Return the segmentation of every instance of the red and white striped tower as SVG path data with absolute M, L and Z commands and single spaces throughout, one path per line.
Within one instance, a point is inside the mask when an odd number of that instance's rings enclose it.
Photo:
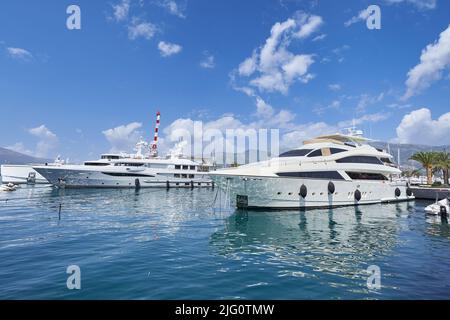
M 161 115 L 159 111 L 157 111 L 156 116 L 156 124 L 155 129 L 154 140 L 152 144 L 152 152 L 151 150 L 152 156 L 156 157 L 158 154 L 158 140 L 160 123 Z

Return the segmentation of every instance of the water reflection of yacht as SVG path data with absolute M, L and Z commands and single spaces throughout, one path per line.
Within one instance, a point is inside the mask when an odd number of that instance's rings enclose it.
M 230 198 L 236 201 L 237 207 L 260 208 L 317 208 L 399 201 L 414 199 L 412 192 L 404 183 L 398 183 L 390 181 L 391 177 L 401 173 L 399 169 L 393 165 L 393 156 L 386 152 L 375 148 L 365 143 L 369 140 L 362 137 L 362 132 L 353 130 L 348 135 L 338 134 L 318 137 L 309 141 L 305 141 L 303 146 L 297 149 L 286 152 L 277 157 L 267 161 L 259 162 L 235 168 L 225 169 L 214 172 L 211 176 L 220 188 L 229 192 Z
M 399 231 L 398 220 L 412 212 L 414 205 L 407 203 L 397 203 L 360 207 L 346 207 L 330 209 L 324 209 L 307 212 L 286 211 L 282 216 L 272 211 L 240 211 L 227 218 L 224 229 L 214 233 L 211 237 L 210 243 L 217 253 L 232 258 L 246 256 L 250 257 L 254 254 L 268 255 L 268 263 L 286 266 L 281 270 L 286 270 L 290 266 L 294 266 L 294 270 L 307 272 L 311 269 L 334 273 L 340 276 L 351 276 L 359 272 L 363 273 L 365 269 L 360 265 L 369 266 L 373 258 L 390 250 L 396 245 Z

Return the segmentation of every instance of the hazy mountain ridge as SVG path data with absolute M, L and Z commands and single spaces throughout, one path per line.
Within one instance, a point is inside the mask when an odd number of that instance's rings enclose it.
M 50 162 L 50 160 L 48 159 L 39 158 L 27 155 L 14 151 L 4 148 L 0 147 L 0 164 L 30 164 L 43 163 Z

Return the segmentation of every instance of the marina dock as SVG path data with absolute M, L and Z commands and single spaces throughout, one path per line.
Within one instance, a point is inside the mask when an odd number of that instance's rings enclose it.
M 436 200 L 436 198 L 441 199 L 443 199 L 447 197 L 450 197 L 450 188 L 437 188 L 429 187 L 415 186 L 411 188 L 414 196 L 418 199 L 432 200 Z

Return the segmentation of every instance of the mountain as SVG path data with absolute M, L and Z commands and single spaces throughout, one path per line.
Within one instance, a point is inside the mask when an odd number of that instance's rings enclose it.
M 30 156 L 17 152 L 4 148 L 0 147 L 0 164 L 31 164 L 51 162 L 49 159 L 38 158 Z
M 407 167 L 409 166 L 417 168 L 421 168 L 420 164 L 414 161 L 408 160 L 413 154 L 417 152 L 440 151 L 450 151 L 450 145 L 437 146 L 433 146 L 410 144 L 400 144 L 390 143 L 378 141 L 374 141 L 369 143 L 371 145 L 377 148 L 385 150 L 390 152 L 394 157 L 396 162 L 400 164 L 403 167 Z M 398 155 L 400 152 L 400 160 L 399 162 Z

